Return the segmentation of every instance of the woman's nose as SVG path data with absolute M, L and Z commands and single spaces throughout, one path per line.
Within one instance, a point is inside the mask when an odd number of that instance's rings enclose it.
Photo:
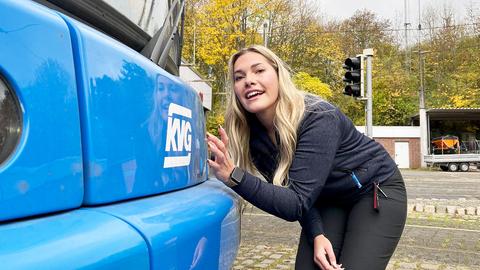
M 245 80 L 245 85 L 247 86 L 254 85 L 255 83 L 255 79 L 253 75 L 246 75 Z

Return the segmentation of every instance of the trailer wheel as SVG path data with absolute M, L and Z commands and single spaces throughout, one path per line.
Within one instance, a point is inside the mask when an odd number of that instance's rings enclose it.
M 448 166 L 448 170 L 452 172 L 454 172 L 458 170 L 458 166 L 459 167 L 457 163 L 449 163 Z
M 469 164 L 467 163 L 461 163 L 459 167 L 459 169 L 463 172 L 467 172 L 469 169 Z
M 448 171 L 449 167 L 448 169 L 448 166 L 444 165 L 441 165 L 439 166 L 442 171 Z

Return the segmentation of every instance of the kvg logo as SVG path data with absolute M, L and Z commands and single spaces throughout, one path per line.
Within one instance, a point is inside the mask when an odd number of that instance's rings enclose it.
M 184 166 L 189 166 L 191 158 L 192 136 L 191 122 L 187 120 L 192 118 L 191 110 L 185 107 L 172 103 L 168 107 L 168 122 L 166 138 L 166 145 L 165 150 L 167 153 L 171 152 L 183 155 L 167 156 L 164 160 L 164 168 L 168 168 Z M 180 115 L 184 118 L 179 118 Z

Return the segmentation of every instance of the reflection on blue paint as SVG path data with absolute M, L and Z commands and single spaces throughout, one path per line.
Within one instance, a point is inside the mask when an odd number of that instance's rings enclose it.
M 19 147 L 9 160 L 0 166 L 0 221 L 15 218 L 72 208 L 80 206 L 83 198 L 83 173 L 81 151 L 79 118 L 73 58 L 68 28 L 62 19 L 46 9 L 37 9 L 37 5 L 23 1 L 1 2 L 0 15 L 1 20 L 0 27 L 0 72 L 18 97 L 23 111 L 23 132 Z
M 205 165 L 206 145 L 198 143 L 205 137 L 203 110 L 197 94 L 191 89 L 144 57 L 124 46 L 119 46 L 117 42 L 71 19 L 65 18 L 73 34 L 75 61 L 78 65 L 77 76 L 83 78 L 83 83 L 79 84 L 79 94 L 82 123 L 82 144 L 84 148 L 84 163 L 86 167 L 85 196 L 84 202 L 91 205 L 156 194 L 181 188 L 198 183 L 206 179 Z M 168 124 L 172 116 L 177 123 L 175 137 L 179 146 L 189 146 L 192 148 L 169 149 Z M 166 161 L 177 156 L 190 156 L 176 167 L 166 166 Z M 168 115 L 172 105 L 191 111 L 190 117 L 179 114 Z M 178 137 L 189 135 L 190 141 Z

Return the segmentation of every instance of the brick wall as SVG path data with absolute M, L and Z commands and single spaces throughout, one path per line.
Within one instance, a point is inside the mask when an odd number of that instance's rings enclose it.
M 414 169 L 421 167 L 421 163 L 420 138 L 373 138 L 378 142 L 384 147 L 394 160 L 395 154 L 395 142 L 409 142 L 409 154 L 410 168 Z

